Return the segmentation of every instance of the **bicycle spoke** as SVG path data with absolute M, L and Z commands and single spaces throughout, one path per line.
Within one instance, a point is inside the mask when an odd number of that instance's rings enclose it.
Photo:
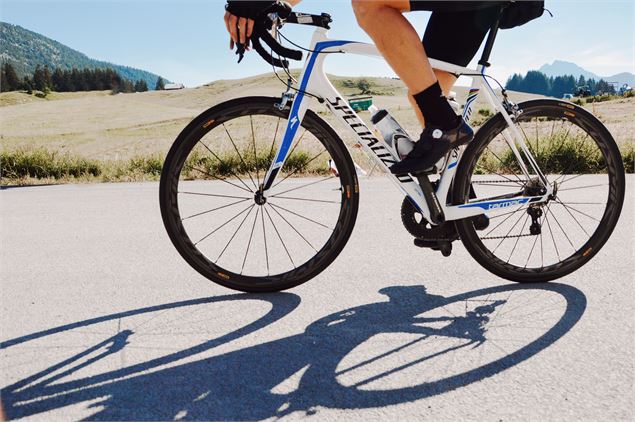
M 563 228 L 559 222 L 553 211 L 549 210 L 554 220 L 559 227 L 562 232 L 567 240 L 568 240 L 573 249 L 575 250 L 575 247 Z
M 267 269 L 267 275 L 270 275 L 269 258 L 267 241 L 266 236 L 266 231 L 264 217 L 264 212 L 261 212 L 261 220 L 262 222 L 263 236 L 265 253 Z
M 272 189 L 274 188 L 301 170 L 302 170 L 312 162 L 327 151 L 325 148 L 324 150 L 305 163 L 300 167 L 295 170 L 291 173 L 275 184 L 273 185 Z
M 504 214 L 502 215 L 510 214 L 509 216 L 486 234 L 484 235 L 482 239 L 484 239 L 492 233 L 499 227 L 515 214 L 519 212 L 528 209 L 523 207 L 509 213 Z M 497 217 L 492 217 L 495 218 Z
M 271 216 L 265 207 L 264 210 L 272 224 L 273 227 L 282 245 L 294 268 L 296 268 L 296 266 L 279 232 Z
M 488 186 L 507 187 L 518 188 L 519 185 L 517 184 L 512 185 L 506 184 L 504 184 L 508 182 L 493 183 L 479 182 L 471 182 L 474 184 L 481 186 Z
M 216 158 L 220 163 L 222 165 L 229 169 L 230 174 L 231 174 L 235 177 L 251 192 L 253 192 L 245 182 L 232 170 L 231 169 L 232 167 L 227 165 L 220 157 L 216 154 L 201 140 L 199 140 L 198 143 L 202 144 L 212 156 Z
M 302 198 L 294 197 L 276 196 L 276 199 L 298 200 L 303 201 L 314 202 L 321 203 L 325 203 L 340 204 L 340 202 L 336 201 L 325 200 L 321 200 Z
M 216 260 L 217 263 L 221 258 L 231 243 L 242 227 L 249 216 L 251 212 L 256 205 L 254 203 L 249 210 L 249 211 L 245 216 L 232 236 Z
M 257 184 L 258 188 L 260 186 L 259 171 L 258 160 L 256 146 L 255 134 L 252 115 L 249 115 L 250 119 L 250 123 L 252 135 L 253 147 L 254 157 L 254 161 L 256 169 L 257 179 Z
M 560 257 L 559 251 L 556 244 L 555 239 L 555 237 L 551 228 L 551 226 L 548 220 L 549 208 L 549 204 L 545 213 L 545 221 L 547 224 L 547 226 L 551 235 L 553 244 L 555 249 L 558 260 L 560 262 L 562 261 Z
M 575 165 L 575 162 L 572 162 L 569 166 L 555 182 L 557 183 L 561 178 L 566 178 L 566 175 L 572 170 L 574 165 Z M 576 148 L 579 149 L 589 137 L 588 133 L 587 135 L 586 133 L 585 137 L 580 140 L 576 143 Z M 588 154 L 584 157 L 585 161 L 589 159 Z M 567 135 L 569 132 L 568 130 Z M 563 182 L 561 183 L 564 183 L 564 179 Z M 575 177 L 572 178 L 575 179 Z
M 299 138 L 298 140 L 292 148 L 288 155 L 290 157 L 297 148 L 307 132 L 307 131 L 305 128 L 302 134 Z
M 557 204 L 565 206 L 564 207 L 564 208 L 578 225 L 585 233 L 590 238 L 591 236 L 581 224 L 578 219 L 576 219 L 567 206 L 562 203 L 558 201 L 556 201 Z M 600 221 L 583 213 L 572 208 L 575 211 L 592 219 L 599 222 Z
M 541 260 L 541 267 L 544 267 L 544 251 L 543 242 L 542 227 L 545 221 L 546 221 L 546 217 L 541 224 L 540 241 Z
M 246 250 L 240 274 L 243 274 L 248 254 L 253 237 L 254 232 L 259 213 L 260 213 L 260 207 L 258 207 L 256 213 L 252 227 L 248 244 Z
M 315 223 L 315 224 L 330 230 L 333 231 L 334 229 L 307 217 L 292 211 L 288 209 L 270 202 L 269 204 L 273 207 L 281 209 L 287 212 L 304 219 L 311 222 Z
M 258 186 L 254 181 L 250 171 L 249 172 L 249 168 L 244 160 L 237 147 L 227 128 L 223 122 L 223 127 L 229 138 L 243 165 L 244 165 L 248 175 L 256 190 L 258 189 Z
M 268 157 L 270 157 L 272 160 L 273 158 L 273 154 L 275 143 L 277 136 L 278 131 L 280 122 L 281 119 L 279 117 L 277 121 L 276 127 L 271 145 L 270 150 Z
M 545 220 L 544 216 L 540 224 L 540 235 L 536 237 L 533 244 L 528 257 L 525 265 L 524 268 L 527 268 L 528 265 L 533 252 L 537 243 L 538 239 L 538 237 L 540 237 L 541 243 L 541 255 L 542 253 L 542 230 Z M 541 256 L 541 261 L 543 262 L 541 266 L 544 266 L 544 257 Z M 549 204 L 548 207 L 550 206 Z
M 181 194 L 199 196 L 218 197 L 222 198 L 239 199 L 252 199 L 254 198 L 235 196 L 231 195 L 213 194 L 205 193 L 201 193 L 185 191 L 180 191 L 177 193 Z
M 563 189 L 559 189 L 559 192 L 566 191 L 583 189 L 595 187 L 606 186 L 608 186 L 608 183 L 604 183 L 606 184 L 600 184 L 583 186 L 579 187 Z
M 281 192 L 275 194 L 270 196 L 270 198 L 274 198 L 280 195 L 290 192 L 294 191 L 323 182 L 337 177 L 335 176 L 330 176 L 323 179 L 313 182 L 297 187 Z
M 211 173 L 205 171 L 192 166 L 188 166 L 189 168 L 190 169 L 198 171 L 216 180 L 218 180 L 233 186 L 240 189 L 248 192 L 253 193 L 253 191 L 237 176 L 236 176 L 247 189 L 244 188 L 225 179 L 211 174 Z
M 521 209 L 513 211 L 512 211 L 505 213 L 490 217 L 488 215 L 488 217 L 490 220 L 502 217 L 508 215 L 513 214 L 519 211 Z M 525 208 L 521 208 L 523 209 L 527 209 L 526 206 Z
M 495 252 L 508 237 L 510 237 L 509 235 L 521 220 L 523 216 L 524 215 L 521 215 L 512 227 L 502 239 L 501 241 L 492 252 L 492 253 L 496 253 Z
M 305 236 L 300 233 L 284 216 L 273 207 L 270 208 L 285 222 L 313 249 L 316 253 L 318 252 L 316 248 L 307 240 Z
M 606 203 L 590 202 L 575 202 L 567 201 L 566 204 L 570 204 L 585 205 L 601 205 L 606 206 Z
M 182 222 L 189 219 L 203 215 L 208 214 L 212 212 L 227 208 L 244 202 L 249 200 L 249 198 L 245 199 L 225 205 L 209 210 L 192 215 L 181 219 Z
M 507 261 L 508 264 L 512 256 L 515 251 L 520 240 L 520 236 L 516 238 L 516 241 L 513 248 Z M 521 228 L 520 233 L 522 236 L 522 233 L 524 229 L 525 228 L 530 216 L 528 213 L 527 215 L 522 227 Z
M 488 147 L 487 148 L 487 149 L 500 163 L 504 165 L 503 170 L 509 171 L 511 175 L 512 173 L 517 180 L 518 178 L 518 182 L 512 179 L 494 171 L 494 170 L 485 167 L 485 170 L 490 171 L 499 176 L 507 180 L 512 183 L 517 184 L 520 186 L 524 185 L 524 181 L 509 168 L 509 166 L 506 166 L 502 159 Z
M 487 171 L 492 173 L 503 178 L 508 179 L 506 180 L 510 183 L 514 183 L 517 186 L 523 186 L 524 183 L 517 182 L 505 176 L 486 166 L 483 166 L 483 168 Z
M 232 221 L 239 217 L 241 215 L 246 211 L 250 209 L 254 205 L 251 205 L 241 211 L 229 220 L 224 223 L 220 226 L 205 236 L 197 242 L 193 244 L 196 246 L 209 237 L 228 224 Z
M 579 177 L 586 175 L 584 174 L 580 174 L 573 176 L 568 179 L 564 179 L 563 181 L 558 184 L 561 186 L 565 183 L 575 179 Z M 566 173 L 563 173 L 563 175 L 566 175 Z M 557 180 L 556 181 L 557 183 Z

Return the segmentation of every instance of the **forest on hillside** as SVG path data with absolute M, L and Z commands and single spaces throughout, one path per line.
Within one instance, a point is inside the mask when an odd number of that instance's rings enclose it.
M 598 81 L 594 79 L 586 79 L 583 75 L 576 79 L 573 75 L 568 75 L 553 77 L 549 77 L 539 71 L 530 71 L 524 76 L 519 74 L 515 74 L 508 79 L 505 88 L 509 90 L 537 94 L 559 98 L 563 98 L 564 94 L 572 94 L 576 96 L 586 96 L 600 94 L 616 94 L 615 87 L 602 79 Z
M 111 68 L 103 69 L 91 69 L 87 68 L 81 69 L 73 68 L 69 70 L 64 70 L 57 68 L 52 71 L 46 66 L 37 66 L 32 74 L 20 78 L 11 63 L 3 63 L 0 68 L 0 92 L 23 91 L 30 93 L 37 90 L 45 95 L 50 91 L 61 92 L 95 91 L 108 90 L 118 93 L 144 92 L 149 90 L 147 83 L 144 79 L 133 81 L 122 77 L 118 72 Z M 164 81 L 160 76 L 153 89 L 159 90 L 164 89 Z

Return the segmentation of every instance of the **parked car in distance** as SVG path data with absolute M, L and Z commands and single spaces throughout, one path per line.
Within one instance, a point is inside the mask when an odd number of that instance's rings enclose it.
M 574 95 L 570 93 L 566 93 L 563 95 L 563 99 L 568 100 L 573 99 Z
M 177 90 L 184 89 L 185 87 L 183 84 L 179 83 L 166 83 L 164 87 L 165 90 Z

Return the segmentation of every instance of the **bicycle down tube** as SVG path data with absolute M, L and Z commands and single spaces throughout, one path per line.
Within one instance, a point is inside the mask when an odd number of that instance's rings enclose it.
M 368 156 L 372 157 L 387 172 L 388 176 L 399 189 L 412 200 L 424 217 L 430 222 L 430 211 L 421 188 L 414 178 L 407 174 L 393 175 L 388 169 L 394 162 L 392 155 L 382 140 L 378 139 L 347 103 L 327 78 L 323 68 L 324 60 L 329 53 L 348 53 L 382 58 L 374 45 L 352 41 L 332 40 L 328 39 L 326 29 L 316 28 L 309 49 L 312 51 L 308 57 L 300 77 L 300 86 L 292 104 L 284 135 L 271 166 L 263 182 L 263 195 L 272 187 L 276 177 L 286 160 L 293 144 L 297 137 L 299 126 L 314 96 L 323 100 L 328 108 L 353 134 Z M 442 171 L 436 193 L 447 221 L 467 218 L 482 214 L 492 209 L 506 208 L 511 211 L 528 203 L 538 203 L 545 201 L 552 192 L 548 185 L 546 195 L 534 197 L 520 195 L 510 198 L 494 198 L 457 205 L 448 205 L 452 182 L 464 148 L 458 148 L 451 151 Z M 474 103 L 479 92 L 484 92 L 487 100 L 497 112 L 501 113 L 508 125 L 505 137 L 528 180 L 530 175 L 514 140 L 518 143 L 537 176 L 544 182 L 545 178 L 537 165 L 518 130 L 514 125 L 512 118 L 485 79 L 484 67 L 480 65 L 476 70 L 470 69 L 431 59 L 431 67 L 457 74 L 471 75 L 473 81 L 463 113 L 465 119 L 469 121 Z

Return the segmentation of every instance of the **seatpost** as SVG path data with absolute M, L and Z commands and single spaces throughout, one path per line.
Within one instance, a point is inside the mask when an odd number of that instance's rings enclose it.
M 500 7 L 500 9 L 496 20 L 490 29 L 485 45 L 481 58 L 477 64 L 481 65 L 485 67 L 490 67 L 489 59 L 499 28 L 502 12 L 506 6 Z

